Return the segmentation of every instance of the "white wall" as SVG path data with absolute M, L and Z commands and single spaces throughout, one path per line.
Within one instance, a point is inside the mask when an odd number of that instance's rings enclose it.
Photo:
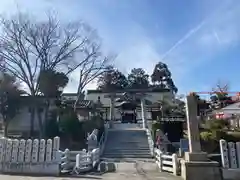
M 159 100 L 163 100 L 164 98 L 164 100 L 169 102 L 170 104 L 172 101 L 173 97 L 172 93 L 168 92 L 148 92 L 146 97 L 144 98 L 146 99 L 153 102 L 154 104 L 154 102 L 158 102 Z M 100 96 L 101 103 L 104 105 L 102 106 L 109 107 L 110 105 L 110 98 L 103 97 L 109 94 L 105 93 L 92 93 L 92 92 L 86 95 L 86 100 L 91 100 L 96 102 Z M 117 95 L 121 95 L 123 93 L 117 93 Z
M 154 103 L 164 99 L 164 101 L 169 101 L 167 102 L 172 103 L 173 95 L 172 93 L 168 92 L 148 92 L 146 97 L 145 98 L 150 101 Z M 109 94 L 105 93 L 92 93 L 92 92 L 86 95 L 86 100 L 91 100 L 97 102 L 99 96 L 102 103 L 104 107 L 110 107 L 110 98 L 103 97 Z M 115 109 L 115 117 L 116 119 L 120 119 L 121 117 L 121 115 L 118 109 L 116 107 Z M 146 118 L 148 119 L 152 119 L 152 115 L 151 112 L 146 112 Z M 141 116 L 141 111 L 137 111 L 137 119 L 141 119 L 142 115 Z M 109 108 L 107 114 L 108 120 L 110 117 L 110 112 Z M 121 95 L 123 93 L 117 93 L 117 95 Z M 105 119 L 105 112 L 103 116 Z

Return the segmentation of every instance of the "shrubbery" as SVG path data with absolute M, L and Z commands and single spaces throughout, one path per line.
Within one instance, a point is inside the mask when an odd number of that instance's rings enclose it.
M 79 120 L 76 113 L 72 110 L 73 111 L 69 110 L 60 115 L 59 121 L 57 121 L 57 112 L 52 112 L 50 117 L 47 121 L 45 125 L 45 138 L 52 138 L 56 136 L 60 136 L 62 141 L 61 140 L 61 145 L 71 148 L 71 147 L 77 149 L 83 146 L 86 147 L 86 140 L 88 133 L 90 133 L 95 129 L 99 129 L 98 138 L 99 141 L 104 131 L 104 120 L 100 117 L 102 116 L 92 116 L 90 120 L 80 121 Z
M 217 119 L 211 119 L 213 120 L 208 120 L 204 126 L 206 128 L 205 131 L 201 132 L 200 135 L 201 142 L 203 146 L 203 150 L 204 150 L 211 153 L 219 149 L 219 140 L 222 139 L 229 140 L 227 139 L 232 139 L 232 136 L 231 136 L 227 134 L 227 130 L 229 126 L 229 122 L 227 120 Z
M 229 125 L 229 121 L 228 120 L 218 119 L 211 119 L 213 120 L 208 120 L 206 123 L 206 127 L 211 130 L 219 130 L 228 129 Z
M 60 136 L 59 127 L 59 125 L 57 121 L 57 112 L 55 111 L 51 112 L 50 111 L 51 115 L 50 117 L 47 121 L 45 125 L 45 137 L 48 138 L 52 139 L 53 138 L 57 136 Z

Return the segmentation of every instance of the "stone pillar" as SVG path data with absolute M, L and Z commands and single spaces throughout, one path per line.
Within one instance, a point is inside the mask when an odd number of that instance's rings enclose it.
M 219 163 L 214 161 L 210 161 L 207 157 L 207 153 L 201 151 L 200 139 L 199 132 L 197 116 L 197 101 L 195 96 L 191 95 L 189 95 L 186 99 L 186 107 L 187 125 L 188 131 L 189 147 L 189 151 L 191 152 L 185 152 L 185 159 L 181 160 L 181 174 L 183 179 L 186 180 L 190 180 L 194 179 L 195 180 L 217 180 L 221 179 L 221 175 L 219 165 Z
M 186 103 L 186 107 L 187 125 L 188 134 L 189 144 L 189 149 L 190 153 L 195 152 L 201 152 L 200 138 L 199 131 L 197 116 L 197 102 L 194 96 L 187 96 Z
M 141 107 L 142 121 L 143 125 L 142 123 L 143 129 L 147 128 L 146 121 L 146 114 L 145 99 L 143 98 L 141 98 Z

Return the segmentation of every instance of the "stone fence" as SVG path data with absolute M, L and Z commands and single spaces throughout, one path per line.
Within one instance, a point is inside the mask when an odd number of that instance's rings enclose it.
M 56 136 L 53 140 L 49 139 L 47 141 L 43 139 L 40 140 L 38 139 L 31 140 L 31 139 L 26 140 L 22 139 L 23 140 L 0 138 L 0 172 L 3 173 L 31 174 L 52 175 L 59 175 L 60 172 L 59 165 L 61 162 L 61 153 L 59 152 L 60 138 Z
M 77 173 L 85 172 L 90 170 L 96 166 L 100 160 L 100 156 L 105 144 L 106 138 L 106 129 L 108 129 L 107 123 L 105 126 L 105 130 L 101 137 L 99 143 L 97 139 L 98 132 L 99 131 L 95 129 L 88 137 L 88 150 L 75 151 L 71 151 L 67 148 L 64 152 L 59 150 L 60 144 L 60 138 L 56 136 L 53 140 L 51 139 L 46 140 L 44 139 L 36 139 L 32 140 L 30 139 L 26 140 L 22 139 L 22 140 L 2 138 L 0 140 L 0 173 L 20 174 L 43 175 L 49 175 L 58 176 L 62 172 L 70 172 L 74 171 Z
M 221 156 L 222 170 L 224 179 L 233 179 L 231 180 L 239 179 L 240 175 L 240 142 L 235 142 L 237 143 L 231 142 L 227 142 L 227 141 L 222 139 L 221 141 L 220 139 L 220 150 Z

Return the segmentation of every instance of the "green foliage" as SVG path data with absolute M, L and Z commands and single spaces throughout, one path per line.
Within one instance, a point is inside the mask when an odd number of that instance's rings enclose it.
M 204 141 L 209 141 L 214 140 L 212 132 L 204 131 L 206 132 L 201 132 L 200 135 L 200 139 Z
M 130 74 L 128 76 L 128 87 L 132 89 L 145 89 L 149 87 L 149 75 L 147 74 L 146 73 L 142 68 L 136 68 L 132 69 Z
M 228 128 L 229 124 L 229 121 L 228 120 L 220 119 L 211 119 L 213 120 L 208 120 L 206 124 L 208 128 L 208 129 L 213 130 L 222 130 Z
M 45 126 L 45 134 L 47 138 L 54 138 L 56 136 L 60 136 L 59 131 L 59 125 L 57 121 L 57 113 L 58 112 L 55 111 L 51 112 L 51 115 L 49 119 L 47 119 Z
M 219 130 L 214 130 L 212 131 L 205 131 L 200 133 L 200 138 L 204 141 L 215 141 L 217 142 L 221 139 L 225 139 L 227 137 L 227 133 L 223 131 Z
M 2 115 L 4 123 L 5 129 L 5 135 L 7 135 L 7 127 L 10 120 L 17 114 L 19 109 L 21 105 L 21 98 L 20 96 L 25 93 L 25 92 L 19 89 L 19 85 L 14 77 L 6 73 L 5 72 L 0 80 L 0 114 Z
M 60 118 L 59 125 L 59 129 L 61 133 L 70 137 L 73 139 L 75 139 L 79 137 L 82 130 L 82 126 L 79 120 L 78 119 L 77 114 L 72 111 L 67 114 L 63 114 Z
M 213 136 L 214 140 L 219 141 L 221 139 L 225 139 L 227 135 L 227 133 L 225 131 L 221 130 L 213 130 L 211 131 Z
M 101 129 L 104 125 L 104 121 L 101 117 L 97 115 L 98 116 L 95 116 L 91 117 L 91 120 L 89 120 L 81 122 L 82 124 L 82 126 L 85 132 L 91 132 L 95 129 Z
M 200 137 L 202 142 L 203 150 L 207 150 L 206 151 L 211 153 L 217 150 L 219 145 L 219 140 L 222 139 L 228 140 L 232 141 L 233 140 L 231 136 L 228 135 L 226 131 L 226 127 L 228 127 L 228 121 L 219 119 L 211 119 L 213 120 L 208 120 L 205 126 L 205 131 L 200 133 Z
M 160 86 L 162 88 L 168 88 L 174 92 L 177 93 L 178 90 L 174 83 L 172 79 L 170 70 L 169 70 L 167 65 L 164 63 L 160 62 L 156 64 L 152 74 L 151 77 L 152 82 L 156 85 Z
M 110 66 L 107 71 L 100 76 L 99 75 L 98 84 L 98 89 L 104 90 L 107 91 L 114 91 L 122 89 L 124 89 L 128 86 L 128 82 L 126 76 L 118 70 L 113 68 L 114 67 Z
M 67 76 L 63 73 L 57 72 L 53 70 L 43 70 L 40 72 L 39 79 L 39 88 L 42 93 L 46 96 L 49 97 L 55 97 L 60 95 L 62 91 L 61 89 L 63 89 L 67 84 L 69 80 Z

